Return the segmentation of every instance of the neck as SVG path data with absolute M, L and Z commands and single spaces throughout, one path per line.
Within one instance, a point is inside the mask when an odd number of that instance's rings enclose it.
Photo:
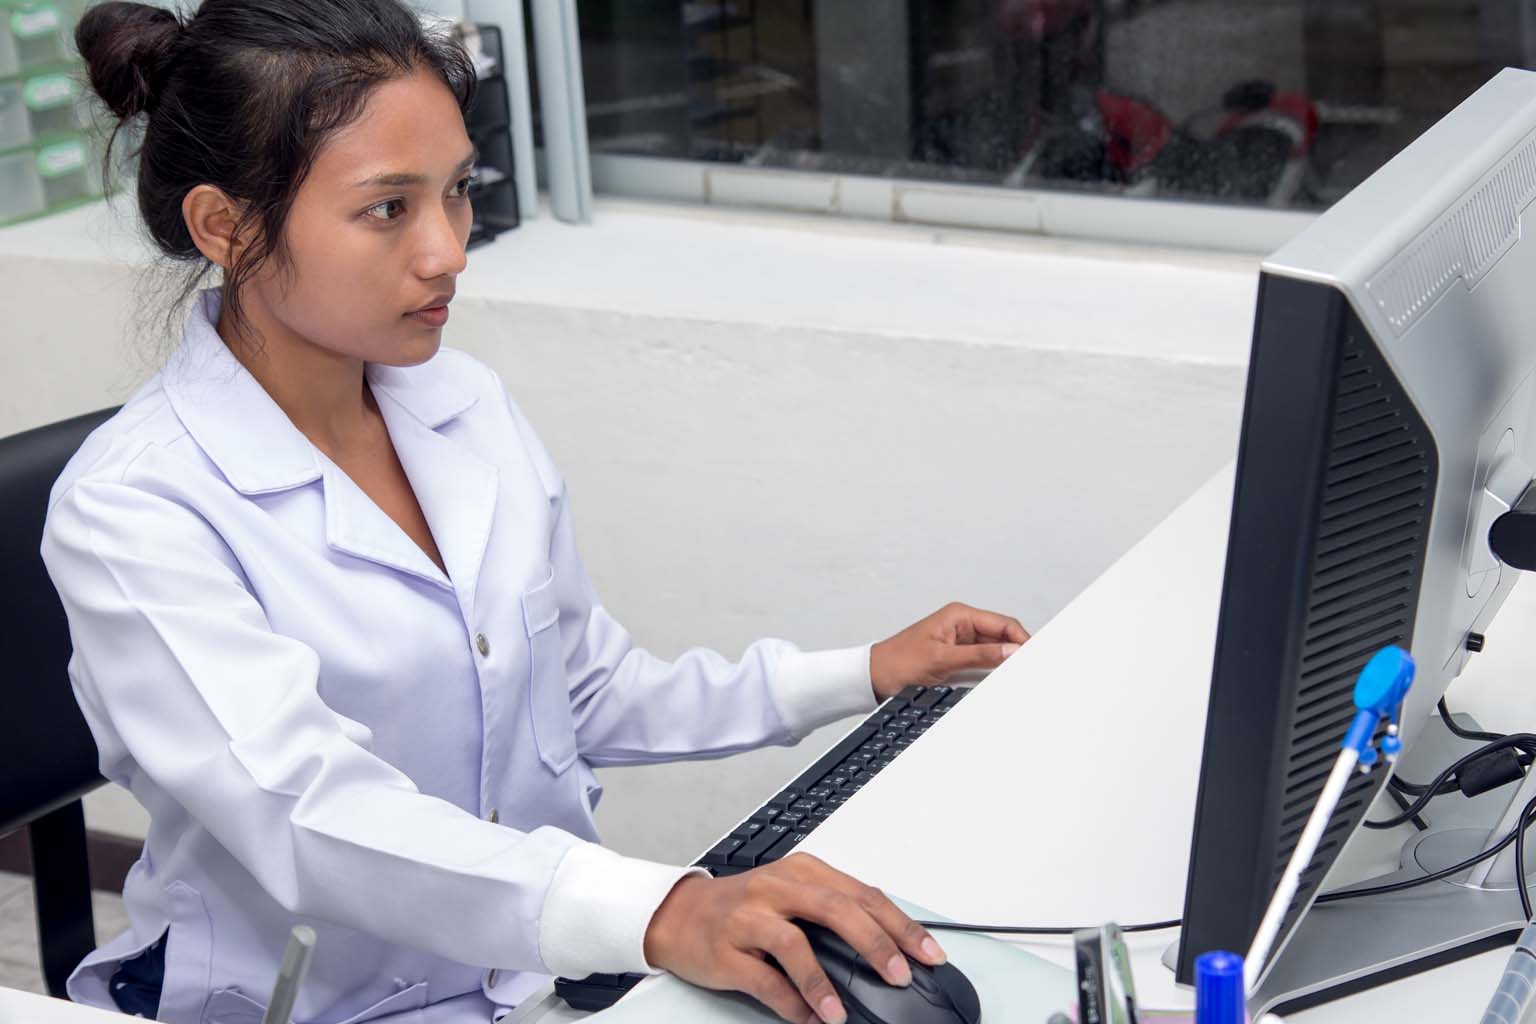
M 366 384 L 363 360 L 316 345 L 285 326 L 257 302 L 248 302 L 244 307 L 245 323 L 238 327 L 222 309 L 216 329 L 228 348 L 301 432 L 329 457 L 368 445 L 376 437 L 380 413 Z

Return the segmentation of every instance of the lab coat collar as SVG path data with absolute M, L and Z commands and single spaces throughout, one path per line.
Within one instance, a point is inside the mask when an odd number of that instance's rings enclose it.
M 245 495 L 273 493 L 321 479 L 323 466 L 313 446 L 224 344 L 216 329 L 222 298 L 218 288 L 207 288 L 196 295 L 187 316 L 182 344 L 167 363 L 162 382 L 170 403 L 189 433 L 235 488 Z M 370 386 L 385 393 L 429 429 L 437 429 L 475 404 L 474 394 L 451 383 L 430 362 L 419 367 L 401 368 L 368 364 L 366 371 Z

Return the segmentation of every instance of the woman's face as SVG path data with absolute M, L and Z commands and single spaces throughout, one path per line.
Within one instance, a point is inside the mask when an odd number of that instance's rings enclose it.
M 287 260 L 269 260 L 243 292 L 261 306 L 264 316 L 297 337 L 340 356 L 399 366 L 419 364 L 436 354 L 457 274 L 463 270 L 472 209 L 466 192 L 475 157 L 456 100 L 446 85 L 430 72 L 421 70 L 374 88 L 360 117 L 324 142 L 307 177 L 295 197 L 285 229 Z

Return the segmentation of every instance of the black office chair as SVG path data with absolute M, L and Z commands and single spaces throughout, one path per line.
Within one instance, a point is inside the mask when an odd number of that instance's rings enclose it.
M 0 748 L 5 751 L 5 770 L 0 779 L 0 837 L 26 826 L 29 834 L 43 975 L 50 994 L 63 998 L 66 977 L 95 944 L 82 796 L 102 783 L 96 747 L 71 691 L 66 671 L 71 649 L 66 617 L 38 553 L 50 487 L 89 432 L 117 411 L 110 408 L 0 439 L 0 710 Z

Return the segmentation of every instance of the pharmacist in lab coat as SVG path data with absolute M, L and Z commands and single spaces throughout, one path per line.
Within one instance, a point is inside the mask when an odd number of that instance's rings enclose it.
M 839 1019 L 791 917 L 831 924 L 900 983 L 899 950 L 933 963 L 943 952 L 881 894 L 802 854 L 730 879 L 618 855 L 598 845 L 594 767 L 717 756 L 796 740 L 909 684 L 936 684 L 959 669 L 995 666 L 1028 636 L 1008 617 L 953 604 L 879 644 L 817 653 L 762 639 L 735 661 L 698 648 L 668 662 L 645 652 L 601 604 L 577 554 L 570 499 L 559 471 L 495 373 L 439 341 L 468 234 L 466 138 L 452 75 L 421 56 L 410 73 L 379 71 L 366 107 L 321 145 L 288 211 L 284 270 L 246 279 L 235 311 L 226 285 L 194 296 L 180 343 L 160 371 L 82 446 L 52 490 L 42 553 L 67 613 L 74 645 L 69 674 L 109 779 L 129 789 L 151 815 L 145 848 L 123 887 L 131 928 L 90 955 L 69 978 L 71 998 L 182 1022 L 257 1022 L 291 926 L 302 920 L 318 932 L 317 954 L 294 1013 L 298 1022 L 487 1021 L 554 975 L 668 969 L 700 984 L 748 991 L 786 1017 Z M 151 46 L 189 45 L 216 61 L 236 19 L 247 37 L 262 14 L 232 0 L 207 0 L 190 24 L 134 3 L 95 8 L 84 25 L 124 47 L 106 52 L 81 36 L 94 83 L 143 89 L 164 78 L 113 79 L 101 65 Z M 242 243 L 236 185 L 201 184 L 172 194 L 188 238 L 210 262 L 227 262 Z M 391 0 L 328 0 L 370 16 L 339 20 L 339 33 L 392 32 L 414 54 L 413 19 Z M 153 204 L 165 166 L 144 164 L 138 198 L 148 223 L 167 213 Z M 769 952 L 790 970 L 787 979 L 762 963 Z

